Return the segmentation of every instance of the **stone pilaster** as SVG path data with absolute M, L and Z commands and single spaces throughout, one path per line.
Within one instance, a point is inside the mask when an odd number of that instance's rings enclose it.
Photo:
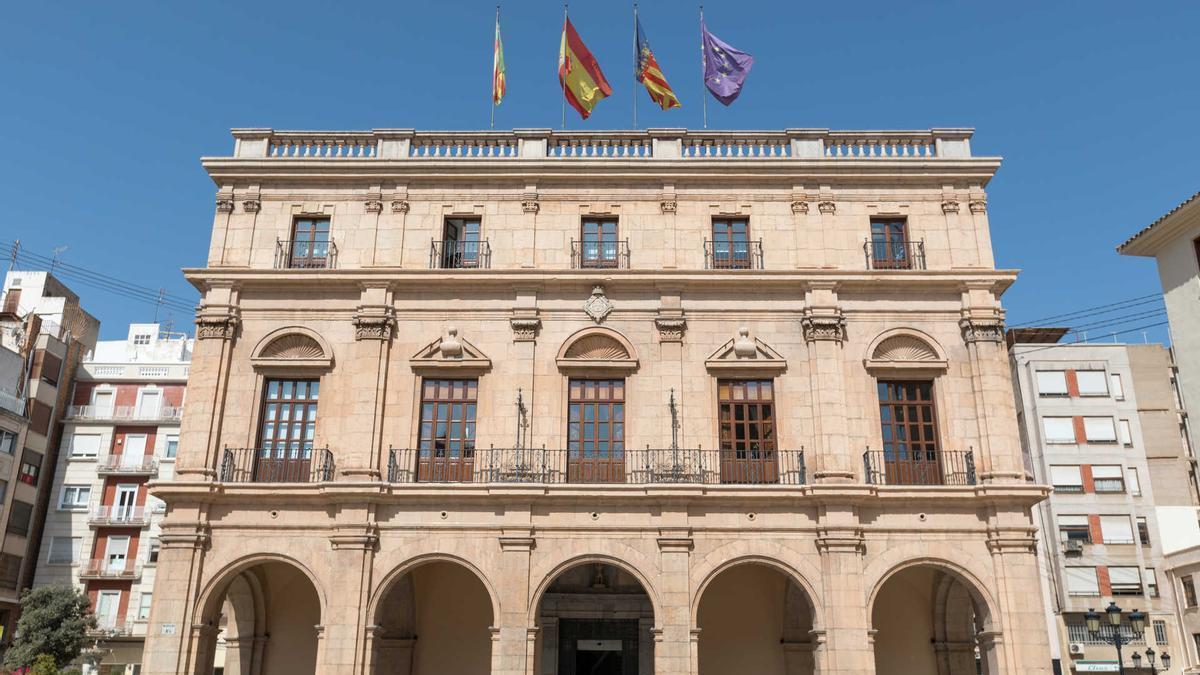
M 824 675 L 857 675 L 874 672 L 875 666 L 872 646 L 869 641 L 869 634 L 872 629 L 870 611 L 865 602 L 867 595 L 864 579 L 864 561 L 865 543 L 854 507 L 829 505 L 821 509 L 820 522 L 816 544 L 820 553 L 824 596 L 824 639 L 817 646 L 814 656 L 816 671 Z
M 350 427 L 364 438 L 347 438 L 346 451 L 353 447 L 362 447 L 364 454 L 360 456 L 343 456 L 339 470 L 344 475 L 356 479 L 379 480 L 382 474 L 384 448 L 383 429 L 385 400 L 390 367 L 391 346 L 396 324 L 392 300 L 392 291 L 386 282 L 363 284 L 361 302 L 356 311 L 354 319 L 356 341 L 354 347 L 355 359 L 349 366 L 361 369 L 356 378 L 363 384 L 371 383 L 369 390 L 364 386 L 360 395 L 368 397 L 355 406 L 355 415 L 361 418 Z
M 318 662 L 326 673 L 358 673 L 369 659 L 366 649 L 368 628 L 374 621 L 367 614 L 373 581 L 372 574 L 374 557 L 379 545 L 379 535 L 374 523 L 374 505 L 363 507 L 351 506 L 343 509 L 339 516 L 348 523 L 340 526 L 329 537 L 334 566 L 340 572 L 328 580 L 331 585 L 326 613 L 322 618 L 324 625 L 321 636 L 323 653 L 318 653 Z
M 655 666 L 653 672 L 659 675 L 690 675 L 694 669 L 691 651 L 690 560 L 693 543 L 690 528 L 661 528 L 658 539 L 660 558 L 659 592 L 663 616 L 657 618 L 660 641 L 656 642 L 654 656 Z M 683 520 L 683 514 L 663 514 L 670 520 Z
M 179 478 L 212 479 L 217 477 L 221 456 L 222 425 L 232 360 L 240 325 L 237 287 L 233 283 L 210 286 L 198 311 L 196 321 L 196 340 L 193 349 L 187 411 L 182 421 L 176 471 Z
M 1045 628 L 1044 608 L 1040 594 L 1030 593 L 1026 583 L 1038 577 L 1035 529 L 1029 521 L 1029 513 L 997 510 L 989 527 L 987 544 L 992 556 L 995 572 L 999 617 L 991 617 L 986 633 L 979 636 L 980 648 L 995 663 L 989 663 L 985 672 L 1049 675 L 1051 666 L 1044 657 L 1049 651 L 1048 638 Z M 995 645 L 995 649 L 986 649 L 985 640 Z
M 205 554 L 212 540 L 207 527 L 202 524 L 207 515 L 202 511 L 185 512 L 180 509 L 162 523 L 161 545 L 159 565 L 172 571 L 170 575 L 158 575 L 155 586 L 155 601 L 147 628 L 141 671 L 151 675 L 197 674 L 200 664 L 205 664 L 215 645 L 217 628 L 216 622 L 193 624 L 196 598 L 199 594 Z
M 1024 482 L 1025 473 L 1016 423 L 1016 411 L 1012 393 L 1011 374 L 1004 342 L 1003 314 L 990 283 L 966 283 L 963 290 L 963 308 L 960 323 L 970 362 L 970 370 L 978 418 L 979 443 L 976 461 L 983 482 Z
M 813 481 L 820 483 L 843 483 L 854 482 L 856 464 L 853 460 L 848 443 L 844 364 L 842 345 L 845 339 L 845 323 L 833 285 L 814 285 L 809 288 L 806 300 L 805 316 L 801 320 L 801 326 L 808 349 L 810 388 L 813 398 L 813 417 L 814 439 L 812 454 L 814 470 Z
M 536 542 L 532 528 L 513 528 L 503 530 L 498 539 L 502 560 L 500 568 L 503 576 L 495 586 L 500 596 L 501 615 L 495 618 L 491 672 L 496 675 L 535 675 L 537 626 L 530 624 L 537 619 L 529 616 L 528 607 L 530 592 L 530 558 Z

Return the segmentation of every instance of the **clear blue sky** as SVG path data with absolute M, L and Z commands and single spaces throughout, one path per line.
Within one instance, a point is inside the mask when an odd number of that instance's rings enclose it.
M 8 5 L 0 54 L 3 90 L 0 186 L 6 211 L 0 241 L 18 238 L 36 254 L 66 245 L 64 260 L 194 300 L 178 269 L 205 261 L 215 189 L 198 164 L 199 156 L 230 153 L 229 127 L 352 129 L 395 127 L 466 129 L 487 127 L 494 1 L 330 3 L 295 0 L 288 2 L 21 2 Z M 1114 246 L 1200 188 L 1200 95 L 1192 27 L 1200 23 L 1200 3 L 1012 2 L 1005 3 L 709 1 L 705 16 L 714 33 L 757 58 L 743 96 L 729 109 L 709 102 L 710 126 L 718 128 L 883 128 L 976 127 L 975 153 L 1001 155 L 1007 160 L 988 191 L 993 238 L 999 264 L 1024 270 L 1005 300 L 1013 323 L 1159 291 L 1152 261 L 1116 256 Z M 631 94 L 639 96 L 641 126 L 700 126 L 700 87 L 696 3 L 644 0 L 641 20 L 660 63 L 683 103 L 683 110 L 657 111 L 632 80 L 630 4 L 577 1 L 570 15 L 616 90 L 585 124 L 569 112 L 569 128 L 629 128 Z M 562 7 L 554 2 L 509 2 L 502 8 L 510 93 L 497 114 L 497 128 L 558 126 L 562 100 L 555 73 Z M 155 308 L 75 284 L 102 323 L 105 338 L 124 337 L 127 322 L 149 320 Z M 175 320 L 190 327 L 190 318 L 176 311 Z

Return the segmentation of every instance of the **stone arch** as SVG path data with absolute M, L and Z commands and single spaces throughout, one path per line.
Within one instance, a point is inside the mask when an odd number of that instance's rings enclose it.
M 373 593 L 368 606 L 368 615 L 374 617 L 379 612 L 379 606 L 391 585 L 414 569 L 422 565 L 438 562 L 445 562 L 459 565 L 468 570 L 477 577 L 489 596 L 494 617 L 498 617 L 500 613 L 500 607 L 499 596 L 487 575 L 474 563 L 461 556 L 447 553 L 430 553 L 415 556 L 406 560 L 382 578 Z
M 588 361 L 637 361 L 637 351 L 631 341 L 618 331 L 605 327 L 593 326 L 576 331 L 564 341 L 557 355 L 557 360 Z
M 977 574 L 971 571 L 971 561 L 955 558 L 954 554 L 943 554 L 938 557 L 915 555 L 909 559 L 903 549 L 891 549 L 897 552 L 890 557 L 903 557 L 902 561 L 892 564 L 875 579 L 867 598 L 867 607 L 873 607 L 879 591 L 888 580 L 903 570 L 922 565 L 935 567 L 953 575 L 961 580 L 977 594 L 977 599 L 982 603 L 980 609 L 985 610 L 988 622 L 994 622 L 999 615 L 998 606 L 988 587 Z M 872 577 L 871 570 L 876 565 L 870 565 L 865 576 L 869 584 Z M 918 547 L 904 547 L 908 549 L 913 549 Z
M 593 553 L 576 556 L 558 563 L 544 575 L 531 597 L 531 601 L 529 605 L 530 617 L 535 617 L 537 610 L 546 591 L 554 581 L 564 572 L 578 566 L 593 563 L 607 564 L 618 568 L 629 574 L 637 580 L 645 590 L 650 599 L 654 612 L 656 625 L 661 621 L 662 613 L 662 605 L 656 588 L 651 584 L 649 575 L 635 565 L 615 556 L 601 553 Z
M 885 331 L 874 338 L 867 348 L 865 359 L 869 367 L 880 367 L 906 365 L 911 365 L 936 368 L 943 367 L 947 360 L 945 351 L 934 337 L 916 329 L 904 327 Z
M 282 366 L 287 367 L 321 367 L 328 368 L 332 366 L 334 353 L 328 341 L 317 332 L 303 326 L 287 326 L 273 331 L 262 338 L 255 346 L 251 353 L 251 362 L 258 367 Z
M 210 578 L 199 597 L 193 617 L 193 623 L 204 624 L 205 618 L 214 609 L 219 609 L 219 605 L 213 606 L 216 600 L 220 600 L 227 587 L 234 579 L 236 575 L 262 563 L 277 562 L 292 566 L 301 572 L 311 583 L 318 597 L 321 615 L 326 617 L 327 607 L 327 596 L 316 575 L 308 566 L 291 556 L 275 553 L 257 553 L 241 557 L 227 564 Z
M 820 595 L 807 578 L 791 565 L 773 556 L 753 553 L 749 553 L 730 558 L 716 565 L 705 573 L 693 594 L 690 606 L 690 614 L 692 626 L 697 628 L 699 605 L 704 592 L 714 579 L 727 570 L 741 565 L 756 564 L 775 569 L 797 585 L 804 593 L 813 615 L 813 629 L 817 631 L 823 624 L 823 609 L 820 602 Z

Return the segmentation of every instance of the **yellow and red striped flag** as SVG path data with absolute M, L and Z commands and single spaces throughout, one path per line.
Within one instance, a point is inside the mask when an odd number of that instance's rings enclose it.
M 635 78 L 645 86 L 651 98 L 664 110 L 682 106 L 668 83 L 652 51 L 643 31 L 639 20 L 635 15 L 636 31 Z
M 499 17 L 499 8 L 497 8 L 494 43 L 494 52 L 492 86 L 492 93 L 493 105 L 500 105 L 506 91 L 506 68 L 504 59 L 503 48 L 501 37 Z
M 597 61 L 584 44 L 569 19 L 565 18 L 558 65 L 558 73 L 566 101 L 577 110 L 583 119 L 587 119 L 598 102 L 610 95 L 612 91 L 601 70 Z

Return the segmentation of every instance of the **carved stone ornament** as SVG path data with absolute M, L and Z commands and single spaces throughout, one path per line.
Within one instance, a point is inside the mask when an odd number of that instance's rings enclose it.
M 368 213 L 381 213 L 383 206 L 381 199 L 368 199 L 365 203 L 365 208 Z
M 227 197 L 218 197 L 216 200 L 216 211 L 223 213 L 231 213 L 234 209 L 234 199 Z
M 973 200 L 969 202 L 969 206 L 971 213 L 978 214 L 987 213 L 987 204 L 986 200 Z
M 801 319 L 802 329 L 806 342 L 821 341 L 830 341 L 843 342 L 845 338 L 845 319 L 841 314 L 809 315 Z
M 359 341 L 366 340 L 377 340 L 386 341 L 391 339 L 395 330 L 395 321 L 392 316 L 385 314 L 360 314 L 354 318 L 355 332 L 355 339 Z
M 463 354 L 463 346 L 458 337 L 458 329 L 450 326 L 447 330 L 447 336 L 439 343 L 439 348 L 442 358 L 449 359 L 461 358 Z
M 593 319 L 595 323 L 600 324 L 613 311 L 614 307 L 611 301 L 606 297 L 602 286 L 595 286 L 590 297 L 584 304 L 583 308 L 586 314 Z
M 402 199 L 394 199 L 391 203 L 391 208 L 393 213 L 407 213 L 409 210 L 409 201 Z
M 536 194 L 527 193 L 522 196 L 522 209 L 524 213 L 531 214 L 537 214 L 541 208 Z
M 959 321 L 965 343 L 988 342 L 1003 343 L 1005 330 L 1003 320 L 996 318 L 987 318 L 981 319 L 965 317 Z
M 736 359 L 742 359 L 755 358 L 757 355 L 757 348 L 754 341 L 750 339 L 748 327 L 739 327 L 738 334 L 733 343 L 733 353 Z
M 668 200 L 664 200 L 660 202 L 660 208 L 663 213 L 675 213 L 677 209 L 677 202 L 673 199 Z
M 196 334 L 196 339 L 213 339 L 232 340 L 236 334 L 239 320 L 236 314 L 230 313 L 205 312 L 202 308 L 195 321 L 197 327 Z
M 791 201 L 791 209 L 794 214 L 807 214 L 809 211 L 809 205 L 807 201 L 799 200 Z
M 820 213 L 825 214 L 829 214 L 831 215 L 836 213 L 836 203 L 832 201 L 821 201 L 818 205 Z
M 243 208 L 246 213 L 256 213 L 260 211 L 261 207 L 261 201 L 258 199 L 247 199 L 243 201 Z
M 526 342 L 536 340 L 537 335 L 541 325 L 541 320 L 536 317 L 514 317 L 510 319 L 510 325 L 512 329 L 514 342 Z
M 682 342 L 684 334 L 686 331 L 686 320 L 682 317 L 655 317 L 655 324 L 659 334 L 660 342 Z
M 944 214 L 958 213 L 960 206 L 959 202 L 955 200 L 944 200 L 941 205 Z

